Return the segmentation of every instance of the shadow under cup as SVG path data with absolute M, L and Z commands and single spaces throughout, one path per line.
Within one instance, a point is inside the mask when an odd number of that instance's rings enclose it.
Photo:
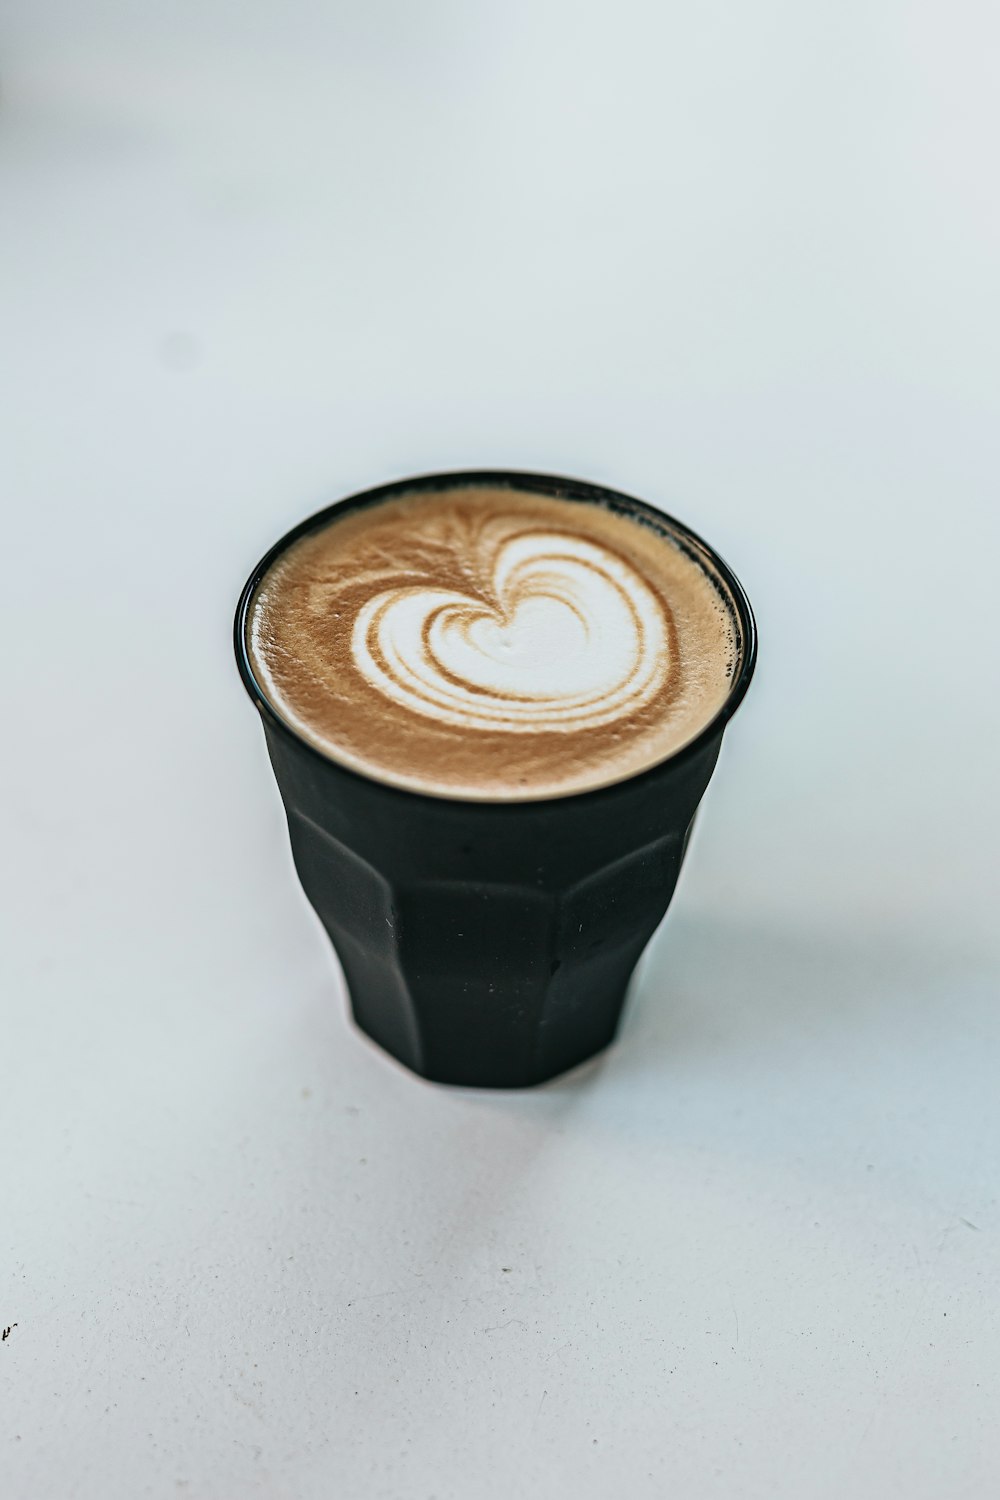
M 741 585 L 718 555 L 684 526 L 639 501 L 581 481 L 504 471 L 473 471 L 400 481 L 336 503 L 295 528 L 262 559 L 243 590 L 235 620 L 235 648 L 241 676 L 261 715 L 270 758 L 287 815 L 292 851 L 303 889 L 337 949 L 358 1026 L 402 1063 L 429 1080 L 451 1084 L 514 1088 L 538 1084 L 586 1060 L 613 1040 L 634 966 L 670 904 L 697 808 L 714 770 L 726 725 L 746 691 L 755 666 L 756 634 L 752 611 Z M 662 527 L 715 579 L 733 613 L 739 651 L 730 694 L 713 720 L 683 749 L 645 772 L 597 790 L 545 800 L 492 802 L 456 800 L 401 790 L 346 768 L 306 742 L 274 711 L 255 679 L 246 648 L 247 617 L 256 585 L 285 547 L 346 511 L 420 489 L 435 491 L 457 484 L 504 485 L 613 509 Z

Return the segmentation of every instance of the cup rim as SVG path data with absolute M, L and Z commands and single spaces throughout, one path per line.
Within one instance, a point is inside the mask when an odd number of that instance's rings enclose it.
M 757 622 L 744 587 L 728 563 L 698 533 L 666 511 L 619 490 L 586 480 L 525 470 L 501 468 L 429 472 L 384 483 L 335 500 L 300 521 L 277 540 L 257 562 L 241 590 L 234 618 L 233 637 L 237 665 L 244 687 L 263 718 L 320 761 L 357 780 L 401 796 L 476 807 L 512 808 L 599 797 L 641 782 L 695 755 L 724 730 L 745 696 L 756 667 L 758 640 Z M 657 525 L 666 525 L 683 549 L 695 557 L 703 553 L 730 592 L 741 632 L 740 665 L 724 703 L 695 736 L 674 751 L 638 771 L 581 790 L 510 797 L 455 795 L 411 786 L 362 771 L 306 737 L 277 710 L 255 677 L 247 648 L 247 619 L 256 587 L 279 556 L 302 537 L 324 526 L 335 516 L 416 491 L 450 488 L 465 485 L 494 485 L 523 489 L 560 499 L 599 504 L 618 513 L 646 515 Z

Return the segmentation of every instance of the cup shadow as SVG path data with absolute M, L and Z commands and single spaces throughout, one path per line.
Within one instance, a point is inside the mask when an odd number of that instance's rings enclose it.
M 559 1096 L 593 1090 L 604 1078 L 661 1070 L 674 1074 L 707 1058 L 751 1056 L 789 1046 L 798 1049 L 820 1044 L 838 1047 L 846 1037 L 856 1047 L 866 1036 L 895 1027 L 902 1047 L 916 1019 L 944 1021 L 948 996 L 962 977 L 982 968 L 974 952 L 917 939 L 897 931 L 857 932 L 814 930 L 739 920 L 728 915 L 678 915 L 665 921 L 640 961 L 633 979 L 617 1038 L 605 1054 L 542 1087 L 537 1093 Z
M 979 1049 L 978 1078 L 987 1064 L 974 1024 L 993 1003 L 980 953 L 893 931 L 804 930 L 788 924 L 685 912 L 665 922 L 638 968 L 617 1041 L 599 1057 L 545 1084 L 525 1090 L 442 1087 L 419 1078 L 365 1044 L 371 1109 L 386 1113 L 392 1146 L 381 1193 L 368 1207 L 367 1233 L 378 1247 L 378 1278 L 390 1287 L 417 1287 L 413 1299 L 459 1286 L 487 1323 L 534 1314 L 537 1299 L 556 1285 L 550 1265 L 532 1250 L 537 1223 L 550 1204 L 557 1225 L 567 1183 L 583 1184 L 590 1152 L 603 1163 L 602 1193 L 620 1166 L 684 1160 L 710 1143 L 717 1159 L 783 1164 L 809 1151 L 818 1172 L 835 1175 L 861 1149 L 898 1157 L 906 1189 L 917 1199 L 931 1191 L 910 1162 L 930 1150 L 928 1131 L 906 1113 L 913 1098 L 930 1098 L 940 1068 L 961 1066 L 964 1048 Z M 942 1145 L 941 1180 L 948 1181 L 955 1153 L 972 1127 L 953 1102 L 934 1121 Z M 397 1203 L 412 1201 L 415 1182 L 424 1206 L 399 1238 Z M 335 1200 L 342 1168 L 336 1165 L 321 1196 Z M 344 1080 L 361 1061 L 343 1054 Z M 412 1283 L 412 1266 L 426 1270 L 425 1282 Z M 317 1159 L 317 1180 L 324 1182 L 326 1154 Z M 603 1213 L 600 1201 L 587 1198 L 588 1212 Z M 390 1123 L 403 1117 L 410 1123 L 402 1132 Z

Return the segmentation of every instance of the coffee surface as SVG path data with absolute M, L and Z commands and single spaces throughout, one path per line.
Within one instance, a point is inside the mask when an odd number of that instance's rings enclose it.
M 714 717 L 730 691 L 738 656 L 737 627 L 725 587 L 676 542 L 666 521 L 512 487 L 486 484 L 416 490 L 339 514 L 286 549 L 265 573 L 250 604 L 247 645 L 252 668 L 263 693 L 281 717 L 332 759 L 390 784 L 446 797 L 522 801 L 590 790 L 635 775 L 684 746 Z

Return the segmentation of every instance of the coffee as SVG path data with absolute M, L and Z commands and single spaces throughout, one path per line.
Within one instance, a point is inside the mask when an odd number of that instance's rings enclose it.
M 740 629 L 732 595 L 707 554 L 662 516 L 617 497 L 586 501 L 518 486 L 514 475 L 509 482 L 458 482 L 411 489 L 337 512 L 279 553 L 255 588 L 247 618 L 247 648 L 253 672 L 271 706 L 296 732 L 334 760 L 379 781 L 440 797 L 505 802 L 559 797 L 611 785 L 661 762 L 689 743 L 716 717 L 730 693 L 740 661 Z
M 699 803 L 713 773 L 725 729 L 753 675 L 757 641 L 749 601 L 727 564 L 681 524 L 617 492 L 566 478 L 493 471 L 403 480 L 339 502 L 277 542 L 248 579 L 237 608 L 234 636 L 239 671 L 259 714 L 287 817 L 292 855 L 304 890 L 339 954 L 357 1025 L 395 1057 L 429 1079 L 465 1085 L 521 1087 L 543 1081 L 595 1054 L 615 1035 L 632 969 L 671 901 Z

